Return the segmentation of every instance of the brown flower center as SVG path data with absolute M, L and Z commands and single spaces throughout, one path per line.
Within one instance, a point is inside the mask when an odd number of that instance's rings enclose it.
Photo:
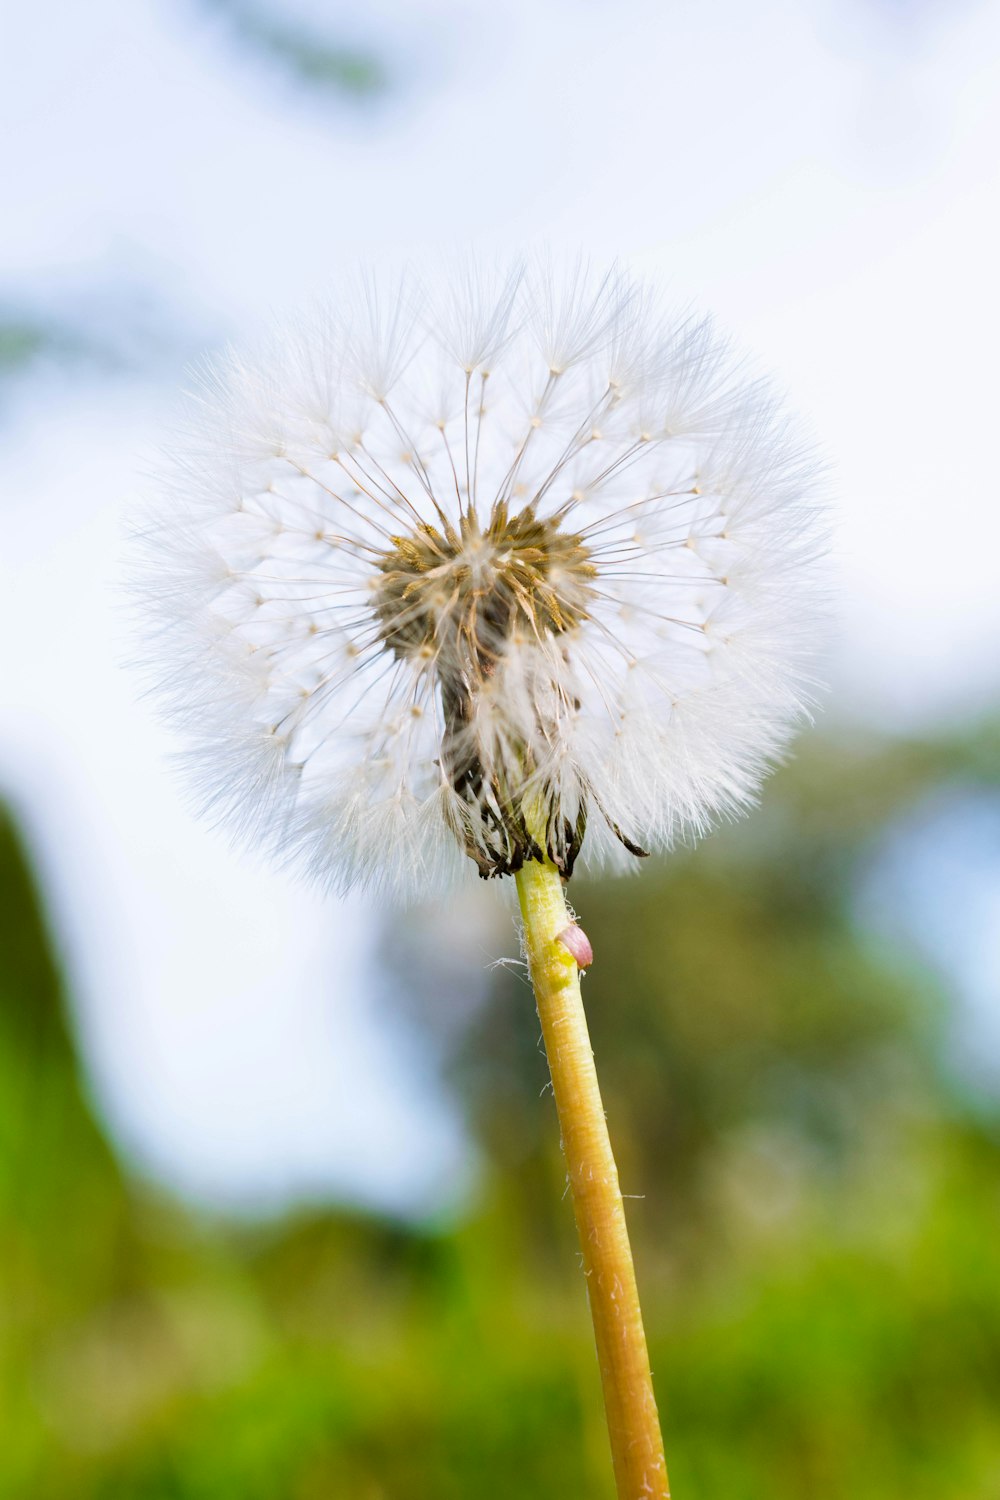
M 511 648 L 542 646 L 570 633 L 586 619 L 595 596 L 595 568 L 582 535 L 560 529 L 564 514 L 541 519 L 531 503 L 512 516 L 506 502 L 497 502 L 484 528 L 474 510 L 462 515 L 456 527 L 439 513 L 440 525 L 420 524 L 411 534 L 392 538 L 393 547 L 382 555 L 374 583 L 373 605 L 383 641 L 397 658 L 411 660 L 434 674 L 444 722 L 439 766 L 458 798 L 449 815 L 456 835 L 484 877 L 513 873 L 528 859 L 552 858 L 563 873 L 569 875 L 583 836 L 586 814 L 583 799 L 571 820 L 562 816 L 554 789 L 536 788 L 534 796 L 546 816 L 542 845 L 529 830 L 522 801 L 522 786 L 537 770 L 535 751 L 552 732 L 538 706 L 534 725 L 520 727 L 477 712 Z
M 474 511 L 462 516 L 457 529 L 450 523 L 420 525 L 408 536 L 393 537 L 393 547 L 381 557 L 375 588 L 375 610 L 386 643 L 398 657 L 421 658 L 434 663 L 441 678 L 459 675 L 469 690 L 493 672 L 506 647 L 514 641 L 534 641 L 568 632 L 585 620 L 594 595 L 592 583 L 596 572 L 582 536 L 560 530 L 559 517 L 540 519 L 531 505 L 511 516 L 505 502 L 497 502 L 484 529 Z

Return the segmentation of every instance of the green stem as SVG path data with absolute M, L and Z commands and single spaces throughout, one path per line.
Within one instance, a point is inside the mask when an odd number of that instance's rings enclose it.
M 617 1490 L 619 1500 L 669 1500 L 669 1485 L 623 1204 L 583 1008 L 577 963 L 558 937 L 570 923 L 561 877 L 552 862 L 529 861 L 516 877 L 529 964 L 550 1069 L 581 1248 L 598 1353 Z

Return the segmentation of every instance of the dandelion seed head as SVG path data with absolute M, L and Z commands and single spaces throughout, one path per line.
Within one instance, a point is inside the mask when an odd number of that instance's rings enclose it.
M 138 590 L 162 703 L 183 733 L 204 809 L 250 840 L 275 848 L 338 889 L 364 883 L 404 895 L 446 885 L 474 864 L 483 876 L 507 874 L 546 854 L 568 876 L 577 860 L 618 867 L 745 808 L 808 706 L 823 517 L 815 492 L 816 463 L 763 383 L 749 379 L 704 319 L 665 317 L 652 290 L 619 272 L 559 271 L 552 265 L 482 270 L 464 262 L 436 287 L 368 280 L 250 354 L 228 354 L 201 381 L 142 522 Z

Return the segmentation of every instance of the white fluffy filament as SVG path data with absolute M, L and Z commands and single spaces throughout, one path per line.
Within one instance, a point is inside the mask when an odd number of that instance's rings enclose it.
M 762 384 L 746 382 L 706 321 L 665 319 L 650 291 L 619 272 L 558 274 L 550 267 L 483 272 L 469 264 L 436 289 L 365 283 L 252 355 L 229 354 L 202 382 L 142 526 L 141 600 L 157 660 L 159 693 L 188 739 L 203 806 L 245 835 L 298 858 L 333 886 L 381 885 L 403 895 L 438 888 L 476 860 L 482 873 L 504 873 L 537 854 L 518 839 L 518 808 L 542 806 L 556 862 L 627 863 L 629 848 L 659 849 L 745 807 L 806 707 L 823 517 L 813 494 L 815 465 Z

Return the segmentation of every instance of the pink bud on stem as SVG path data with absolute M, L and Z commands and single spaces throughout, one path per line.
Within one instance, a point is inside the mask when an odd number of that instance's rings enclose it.
M 573 923 L 566 927 L 557 935 L 557 939 L 569 952 L 575 960 L 580 970 L 585 969 L 592 964 L 594 956 L 592 946 L 585 932 L 577 924 Z

